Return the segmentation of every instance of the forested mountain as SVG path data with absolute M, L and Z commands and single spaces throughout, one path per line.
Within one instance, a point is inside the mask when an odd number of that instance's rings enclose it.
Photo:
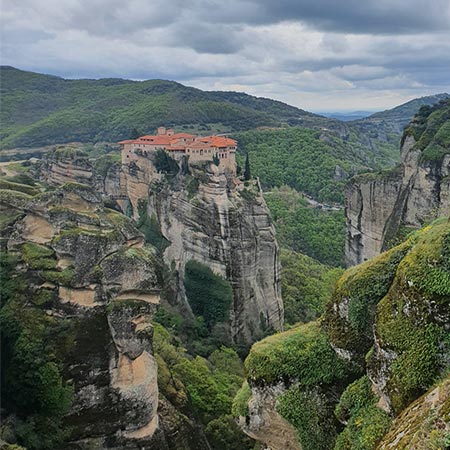
M 151 131 L 162 124 L 192 131 L 203 131 L 224 132 L 249 129 L 262 126 L 278 127 L 284 124 L 310 126 L 333 125 L 333 121 L 280 102 L 236 92 L 206 92 L 171 81 L 161 80 L 136 81 L 121 79 L 88 79 L 70 80 L 52 76 L 19 70 L 8 66 L 1 66 L 2 121 L 1 144 L 2 148 L 22 146 L 36 146 L 73 141 L 113 141 L 129 137 L 134 128 L 143 133 Z
M 422 106 L 431 106 L 440 102 L 440 101 L 450 97 L 447 93 L 432 95 L 414 99 L 391 109 L 375 113 L 365 118 L 348 122 L 347 123 L 359 133 L 368 137 L 371 144 L 377 141 L 382 141 L 398 147 L 399 142 L 399 138 L 402 133 L 404 128 L 412 119 Z

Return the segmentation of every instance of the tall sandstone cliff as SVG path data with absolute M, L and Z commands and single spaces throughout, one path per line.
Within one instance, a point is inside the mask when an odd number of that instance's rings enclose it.
M 259 339 L 268 329 L 281 330 L 283 323 L 283 307 L 281 297 L 279 250 L 270 216 L 257 181 L 246 182 L 247 186 L 233 176 L 223 172 L 213 164 L 204 164 L 190 167 L 188 171 L 183 165 L 178 173 L 166 174 L 158 173 L 151 158 L 142 158 L 136 163 L 111 168 L 104 183 L 107 193 L 121 200 L 124 211 L 129 201 L 136 219 L 144 214 L 157 223 L 160 232 L 166 243 L 163 255 L 165 263 L 178 273 L 177 299 L 190 311 L 184 288 L 185 268 L 188 261 L 194 260 L 204 264 L 230 282 L 233 296 L 229 322 L 229 332 L 233 342 L 247 344 Z
M 411 228 L 419 228 L 425 221 L 449 214 L 450 209 L 450 105 L 448 100 L 433 107 L 424 107 L 405 130 L 401 145 L 401 167 L 378 174 L 367 174 L 356 177 L 348 189 L 346 199 L 347 232 L 346 239 L 346 262 L 348 266 L 358 264 L 375 256 L 392 245 L 397 235 Z
M 65 402 L 61 397 L 52 407 L 51 396 L 64 391 L 70 398 L 67 410 L 63 410 L 65 431 L 63 448 L 72 450 L 103 449 L 207 449 L 194 424 L 176 411 L 158 391 L 157 366 L 153 353 L 153 335 L 152 320 L 159 302 L 158 264 L 154 248 L 145 244 L 143 235 L 126 216 L 105 207 L 100 195 L 84 184 L 67 183 L 56 189 L 33 196 L 16 190 L 0 190 L 0 210 L 2 214 L 2 268 L 7 261 L 13 261 L 6 283 L 1 315 L 5 344 L 8 382 L 5 386 L 6 425 L 20 436 L 24 427 L 28 427 L 28 441 L 35 427 L 47 426 L 45 448 L 60 448 L 61 436 L 57 436 L 55 412 Z M 37 405 L 29 411 L 29 404 L 18 398 L 34 386 L 42 395 L 51 395 L 42 406 Z M 44 417 L 37 414 L 46 407 L 50 418 L 48 425 L 40 425 Z M 56 378 L 48 387 L 44 382 L 50 372 Z M 36 364 L 20 360 L 29 352 Z M 13 183 L 11 187 L 28 188 Z M 22 403 L 28 406 L 28 411 L 22 408 Z M 30 386 L 27 376 L 33 378 Z
M 68 150 L 61 147 L 47 157 L 40 169 L 40 178 L 46 181 L 57 184 L 71 180 L 87 184 L 119 204 L 123 212 L 132 215 L 137 221 L 145 215 L 155 225 L 164 243 L 163 253 L 164 261 L 177 275 L 177 295 L 179 304 L 191 315 L 191 309 L 185 293 L 184 282 L 185 266 L 188 261 L 195 260 L 207 266 L 230 282 L 233 295 L 229 321 L 229 335 L 234 342 L 246 345 L 259 339 L 269 330 L 278 330 L 282 328 L 284 315 L 281 293 L 279 250 L 273 225 L 258 182 L 254 180 L 243 183 L 234 176 L 221 170 L 214 164 L 188 165 L 186 160 L 179 161 L 178 166 L 161 168 L 155 164 L 155 155 L 143 156 L 128 164 L 92 165 L 86 155 L 82 155 L 77 149 Z

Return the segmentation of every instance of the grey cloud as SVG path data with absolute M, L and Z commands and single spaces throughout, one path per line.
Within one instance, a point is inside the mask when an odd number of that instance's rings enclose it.
M 211 17 L 216 20 L 230 23 L 271 24 L 283 21 L 299 21 L 327 31 L 337 31 L 351 33 L 372 33 L 376 34 L 403 33 L 415 33 L 427 31 L 444 30 L 450 30 L 450 6 L 448 0 L 339 0 L 256 0 L 244 2 L 245 7 L 240 7 L 241 2 L 237 0 L 231 0 L 221 7 L 211 8 L 205 7 L 216 2 L 205 1 L 200 7 L 199 12 L 201 18 Z
M 178 24 L 171 28 L 171 38 L 169 42 L 176 46 L 184 46 L 189 47 L 199 53 L 222 54 L 233 54 L 242 49 L 244 42 L 238 39 L 238 28 L 234 26 L 230 27 L 205 23 L 188 23 L 183 26 Z
M 358 96 L 369 99 L 375 106 L 390 88 L 389 98 L 399 98 L 392 94 L 393 90 L 424 95 L 433 91 L 450 90 L 449 0 L 358 0 L 192 0 L 188 2 L 181 0 L 49 0 L 43 2 L 36 0 L 5 0 L 5 20 L 2 62 L 22 68 L 69 77 L 123 77 L 136 79 L 163 78 L 193 84 L 199 88 L 244 90 L 256 95 L 271 96 L 306 107 L 302 102 L 328 102 L 330 98 L 342 99 L 345 93 L 357 102 Z

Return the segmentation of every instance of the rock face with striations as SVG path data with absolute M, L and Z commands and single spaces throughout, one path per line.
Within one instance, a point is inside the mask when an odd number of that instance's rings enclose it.
M 231 311 L 231 336 L 235 342 L 252 342 L 257 339 L 268 329 L 280 330 L 283 323 L 283 309 L 280 290 L 280 272 L 279 251 L 269 213 L 258 185 L 254 182 L 244 193 L 236 190 L 232 180 L 217 172 L 214 165 L 206 169 L 194 197 L 190 199 L 185 189 L 174 190 L 169 188 L 167 184 L 150 190 L 148 206 L 148 213 L 157 215 L 163 236 L 170 242 L 164 254 L 167 264 L 174 264 L 180 275 L 180 293 L 186 263 L 191 259 L 196 260 L 210 267 L 230 281 L 233 291 L 233 299 Z
M 390 246 L 398 233 L 407 228 L 418 228 L 427 220 L 450 213 L 450 104 L 448 100 L 433 107 L 427 107 L 422 109 L 404 132 L 401 147 L 401 167 L 379 174 L 367 174 L 356 177 L 348 189 L 346 201 L 347 230 L 346 243 L 346 261 L 348 266 L 358 264 L 378 254 Z
M 69 379 L 73 390 L 72 406 L 63 420 L 71 433 L 65 438 L 64 448 L 73 450 L 102 449 L 207 449 L 201 438 L 196 439 L 194 428 L 190 422 L 181 416 L 177 420 L 177 436 L 174 435 L 173 425 L 175 414 L 158 392 L 157 367 L 152 348 L 153 330 L 151 322 L 159 301 L 160 287 L 157 280 L 157 264 L 154 248 L 145 244 L 143 234 L 135 228 L 132 221 L 120 213 L 104 208 L 101 197 L 86 185 L 71 183 L 51 191 L 32 197 L 24 193 L 11 190 L 0 190 L 0 209 L 4 218 L 1 232 L 4 250 L 10 257 L 18 258 L 17 266 L 13 269 L 19 287 L 26 290 L 15 300 L 11 300 L 4 309 L 21 314 L 35 339 L 39 339 L 42 324 L 46 331 L 42 337 L 45 347 L 61 369 L 64 382 Z M 28 315 L 34 319 L 30 322 L 25 319 Z
M 129 200 L 136 218 L 144 213 L 157 222 L 161 234 L 166 243 L 163 260 L 178 273 L 178 298 L 189 309 L 184 289 L 184 275 L 186 263 L 190 260 L 195 260 L 207 266 L 228 280 L 232 286 L 233 298 L 230 313 L 230 335 L 235 342 L 250 343 L 261 337 L 268 329 L 281 330 L 283 322 L 283 308 L 281 296 L 279 250 L 268 210 L 257 182 L 251 181 L 245 186 L 233 176 L 221 171 L 213 164 L 191 166 L 189 175 L 180 161 L 181 170 L 176 174 L 162 174 L 157 171 L 150 158 L 141 157 L 138 161 L 123 166 L 119 175 L 120 185 L 106 180 L 105 185 L 113 187 L 110 195 L 122 198 L 122 209 L 127 209 L 123 199 Z M 110 174 L 117 180 L 117 169 L 111 169 Z
M 105 167 L 91 163 L 87 157 L 75 148 L 60 148 L 49 154 L 41 165 L 39 175 L 42 180 L 55 184 L 74 181 L 90 185 L 121 206 L 124 213 L 131 213 L 137 221 L 144 214 L 157 223 L 158 231 L 167 244 L 164 254 L 165 263 L 178 272 L 178 300 L 190 311 L 184 290 L 184 275 L 186 263 L 190 260 L 195 260 L 207 266 L 230 282 L 233 294 L 229 323 L 229 333 L 233 341 L 248 344 L 260 338 L 270 329 L 278 330 L 282 328 L 284 315 L 281 294 L 279 250 L 269 212 L 258 183 L 254 181 L 246 182 L 246 186 L 232 175 L 221 170 L 214 164 L 191 165 L 187 169 L 187 161 L 182 159 L 174 173 L 165 173 L 155 167 L 155 155 L 141 156 L 135 161 L 122 165 L 112 163 Z

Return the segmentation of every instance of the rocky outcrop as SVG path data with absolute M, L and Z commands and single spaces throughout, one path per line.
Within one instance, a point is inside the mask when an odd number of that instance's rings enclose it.
M 235 342 L 249 343 L 258 339 L 269 329 L 280 330 L 283 323 L 283 308 L 281 299 L 279 250 L 270 216 L 257 181 L 247 182 L 248 187 L 231 175 L 218 170 L 214 164 L 193 165 L 188 174 L 182 160 L 178 174 L 165 174 L 158 172 L 150 158 L 141 158 L 137 161 L 122 166 L 121 171 L 111 170 L 104 184 L 112 189 L 106 192 L 117 199 L 125 211 L 130 206 L 136 219 L 143 213 L 157 221 L 159 231 L 167 243 L 164 253 L 164 261 L 178 273 L 178 299 L 190 311 L 184 290 L 184 275 L 186 263 L 191 260 L 195 260 L 207 266 L 230 282 L 233 290 L 233 300 L 230 315 L 230 335 Z M 110 177 L 114 177 L 116 183 L 110 182 Z
M 236 189 L 235 180 L 217 172 L 214 164 L 193 173 L 190 178 L 183 177 L 178 180 L 179 184 L 176 188 L 164 181 L 153 183 L 149 189 L 147 215 L 157 217 L 162 235 L 168 240 L 168 245 L 164 252 L 164 258 L 167 264 L 175 268 L 179 275 L 179 292 L 184 302 L 184 274 L 186 263 L 190 260 L 199 261 L 227 279 L 232 284 L 233 298 L 230 314 L 231 337 L 236 342 L 252 342 L 260 338 L 267 329 L 280 330 L 283 323 L 283 309 L 280 290 L 280 273 L 279 250 L 268 210 L 257 182 L 252 182 L 241 190 Z M 185 184 L 195 182 L 191 180 L 200 180 L 195 193 L 190 196 Z
M 178 300 L 189 315 L 190 309 L 184 290 L 184 275 L 186 262 L 195 260 L 209 267 L 216 273 L 223 276 L 231 283 L 233 294 L 229 331 L 230 336 L 235 342 L 250 343 L 261 337 L 270 329 L 281 330 L 283 322 L 283 308 L 281 298 L 279 251 L 269 213 L 257 181 L 249 181 L 246 186 L 231 174 L 225 174 L 213 164 L 202 164 L 188 168 L 185 160 L 178 161 L 179 173 L 165 173 L 155 167 L 154 155 L 138 157 L 137 161 L 122 165 L 105 160 L 93 164 L 76 149 L 63 147 L 48 155 L 46 161 L 40 165 L 39 174 L 42 180 L 56 184 L 72 181 L 79 181 L 89 185 L 120 206 L 123 212 L 133 216 L 138 221 L 143 214 L 157 221 L 159 232 L 168 245 L 163 254 L 166 264 L 176 271 L 178 283 Z
M 81 145 L 72 144 L 68 144 L 56 147 L 53 151 L 46 154 L 40 163 L 40 172 L 42 180 L 52 184 L 60 185 L 69 182 L 76 182 L 93 186 L 94 182 L 93 168 L 86 153 L 80 149 Z
M 434 448 L 448 448 L 449 443 L 450 425 L 450 378 L 448 377 L 435 387 L 431 389 L 425 394 L 414 402 L 395 420 L 391 429 L 378 446 L 376 450 L 426 450 Z
M 119 213 L 104 208 L 101 197 L 87 186 L 71 183 L 33 198 L 16 191 L 0 191 L 0 209 L 12 218 L 2 230 L 3 246 L 8 255 L 18 258 L 16 272 L 27 292 L 22 304 L 18 304 L 22 315 L 26 309 L 37 320 L 47 321 L 49 343 L 52 347 L 52 357 L 60 361 L 63 378 L 73 387 L 72 405 L 64 420 L 69 433 L 62 448 L 75 450 L 100 449 L 140 449 L 205 448 L 205 443 L 190 436 L 194 426 L 183 416 L 178 417 L 180 447 L 170 445 L 174 442 L 171 420 L 165 412 L 167 408 L 159 397 L 157 378 L 157 366 L 152 347 L 153 333 L 151 322 L 159 301 L 160 288 L 156 275 L 158 265 L 153 247 L 145 245 L 143 234 L 136 229 L 131 220 Z
M 448 428 L 444 422 L 448 417 L 448 375 L 450 356 L 449 334 L 450 314 L 450 221 L 446 218 L 441 218 L 408 238 L 405 242 L 360 265 L 348 269 L 338 282 L 332 299 L 327 306 L 325 314 L 317 324 L 306 324 L 267 338 L 253 346 L 246 361 L 247 381 L 252 390 L 248 397 L 242 397 L 247 403 L 236 409 L 243 430 L 274 450 L 299 445 L 303 450 L 363 448 L 369 450 L 381 449 L 396 448 L 444 448 Z M 298 431 L 293 436 L 289 426 L 282 427 L 277 414 L 287 420 Z M 273 434 L 270 426 L 272 419 L 275 423 Z M 288 442 L 279 441 L 280 433 Z M 441 385 L 431 388 L 440 379 Z
M 286 392 L 287 388 L 281 383 L 271 386 L 253 388 L 251 398 L 248 402 L 248 413 L 247 417 L 239 417 L 240 426 L 246 434 L 256 440 L 265 444 L 267 448 L 274 450 L 302 450 L 297 439 L 297 432 L 293 425 L 291 424 L 278 413 L 276 409 L 277 398 Z
M 427 110 L 422 110 L 405 132 L 401 147 L 401 164 L 399 168 L 376 174 L 365 174 L 354 178 L 347 191 L 346 202 L 347 233 L 346 238 L 346 262 L 348 266 L 358 264 L 375 256 L 389 247 L 402 230 L 410 228 L 418 228 L 427 220 L 450 214 L 450 142 L 448 130 L 450 121 L 450 107 L 448 101 Z

